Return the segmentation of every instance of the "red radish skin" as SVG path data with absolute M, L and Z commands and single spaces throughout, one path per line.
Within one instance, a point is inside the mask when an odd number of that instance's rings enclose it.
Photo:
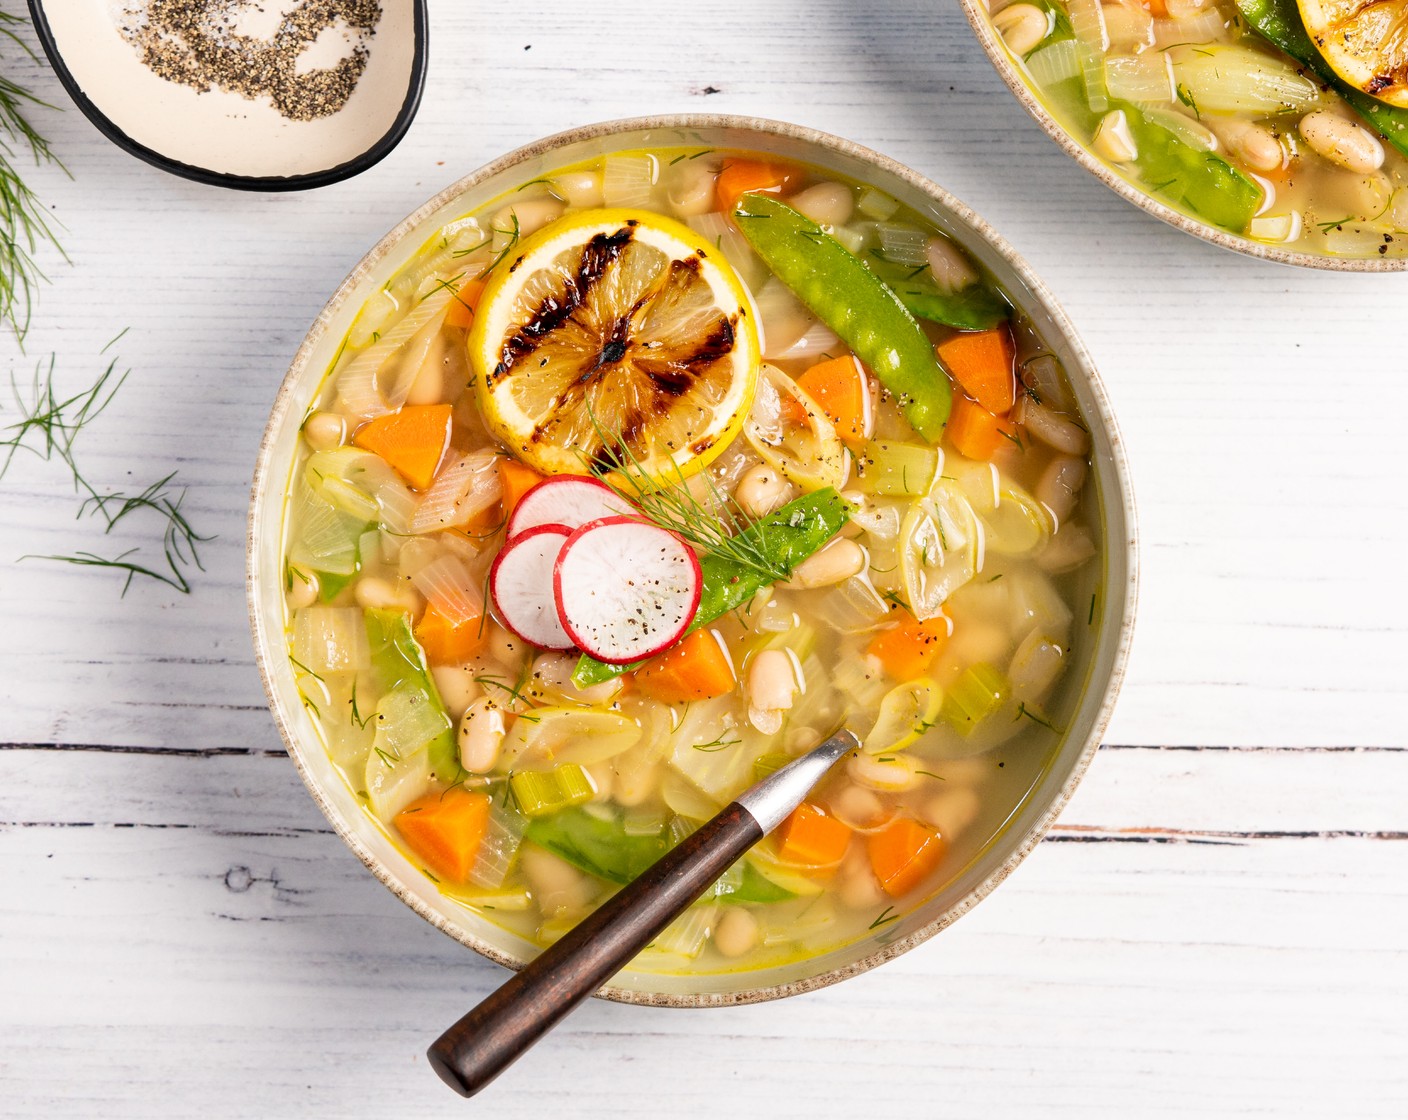
M 697 612 L 702 591 L 702 572 L 693 550 L 675 533 L 636 517 L 612 516 L 589 522 L 576 529 L 563 545 L 554 567 L 553 583 L 559 618 L 570 641 L 593 658 L 611 664 L 625 664 L 655 656 L 683 637 Z
M 506 525 L 506 539 L 511 540 L 534 526 L 544 524 L 559 524 L 573 530 L 588 522 L 607 517 L 634 513 L 631 504 L 599 479 L 583 475 L 557 475 L 536 484 L 523 494 Z
M 544 524 L 530 528 L 504 545 L 491 566 L 489 580 L 490 591 L 498 617 L 505 627 L 530 644 L 544 649 L 563 650 L 573 648 L 573 641 L 562 627 L 554 598 L 554 568 L 562 547 L 573 531 L 561 524 Z

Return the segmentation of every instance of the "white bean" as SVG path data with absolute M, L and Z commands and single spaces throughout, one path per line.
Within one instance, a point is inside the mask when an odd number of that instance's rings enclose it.
M 472 773 L 481 774 L 490 772 L 498 762 L 507 728 L 503 710 L 494 699 L 482 696 L 470 704 L 460 720 L 457 734 L 461 764 Z
M 865 549 L 854 541 L 838 537 L 794 568 L 788 587 L 796 589 L 811 589 L 835 585 L 859 573 L 866 567 L 868 559 Z
M 716 184 L 718 168 L 707 158 L 683 160 L 670 169 L 666 190 L 667 200 L 679 217 L 691 217 L 705 214 L 716 208 Z
M 347 435 L 347 422 L 344 416 L 336 412 L 319 410 L 311 414 L 303 424 L 302 434 L 312 450 L 317 451 L 329 450 L 340 446 L 345 442 Z
M 852 845 L 838 875 L 838 894 L 841 902 L 852 909 L 865 910 L 878 905 L 884 898 L 883 889 L 876 878 L 862 845 Z
M 521 865 L 543 918 L 549 918 L 578 913 L 585 910 L 592 900 L 594 893 L 585 877 L 570 864 L 554 854 L 531 843 L 524 843 L 520 849 Z
M 875 756 L 862 752 L 853 756 L 847 764 L 847 771 L 852 780 L 860 785 L 882 792 L 902 792 L 918 785 L 917 764 L 905 753 Z
M 749 666 L 748 686 L 749 718 L 754 727 L 765 733 L 775 733 L 781 727 L 781 714 L 792 707 L 798 687 L 797 673 L 793 656 L 785 649 L 765 649 L 755 654 Z
M 920 810 L 922 818 L 938 831 L 944 841 L 951 843 L 977 819 L 981 805 L 977 791 L 962 785 L 945 789 L 928 800 Z
M 470 670 L 458 665 L 454 666 L 441 665 L 432 667 L 431 672 L 434 682 L 444 704 L 451 717 L 457 721 L 461 718 L 472 702 L 480 696 L 483 690 L 474 679 L 475 674 Z
M 1059 527 L 1046 546 L 1037 557 L 1037 564 L 1045 572 L 1058 574 L 1074 570 L 1095 555 L 1096 548 L 1088 530 L 1082 525 L 1069 523 Z
M 1035 498 L 1049 510 L 1058 526 L 1068 519 L 1076 504 L 1087 474 L 1087 466 L 1083 459 L 1072 456 L 1056 456 L 1047 466 L 1038 480 L 1034 493 Z
M 1382 143 L 1368 130 L 1330 111 L 1317 110 L 1305 115 L 1299 122 L 1298 130 L 1308 145 L 1324 158 L 1341 167 L 1364 174 L 1377 170 L 1384 163 L 1385 153 Z
M 584 768 L 595 790 L 592 800 L 600 802 L 612 800 L 615 774 L 614 769 L 610 760 L 587 765 Z
M 320 586 L 318 576 L 314 573 L 291 567 L 286 584 L 286 602 L 289 609 L 294 610 L 311 606 L 318 601 Z
M 937 286 L 946 292 L 953 293 L 969 287 L 979 280 L 978 273 L 964 252 L 952 241 L 945 237 L 932 237 L 926 245 L 926 255 L 931 275 Z
M 1123 110 L 1114 110 L 1102 117 L 1092 141 L 1092 146 L 1098 154 L 1111 162 L 1118 163 L 1130 162 L 1138 158 L 1138 146 L 1129 125 L 1127 116 Z
M 1265 126 L 1251 122 L 1235 120 L 1210 120 L 1210 127 L 1232 154 L 1251 169 L 1264 172 L 1275 171 L 1283 166 L 1287 158 L 1287 152 L 1279 137 Z
M 742 511 L 750 518 L 756 519 L 766 516 L 791 500 L 793 493 L 792 485 L 770 466 L 759 464 L 747 471 L 740 480 L 734 492 L 734 499 Z
M 861 830 L 872 828 L 883 822 L 891 813 L 877 793 L 868 788 L 855 785 L 847 785 L 829 799 L 827 806 L 834 817 L 852 829 Z
M 357 604 L 365 609 L 405 611 L 413 615 L 418 615 L 424 605 L 423 597 L 406 581 L 395 581 L 375 576 L 364 576 L 355 584 L 354 597 Z
M 1022 701 L 1040 702 L 1049 692 L 1065 668 L 1065 653 L 1063 648 L 1038 628 L 1034 630 L 1024 639 L 1015 652 L 1008 670 L 1013 696 Z
M 1017 3 L 1004 8 L 992 18 L 992 23 L 1011 52 L 1020 56 L 1028 54 L 1046 38 L 1051 28 L 1051 20 L 1047 12 L 1031 4 Z
M 715 946 L 722 955 L 735 959 L 745 954 L 758 943 L 760 936 L 759 923 L 751 911 L 742 907 L 726 907 L 714 930 L 713 939 Z
M 565 207 L 561 200 L 548 196 L 518 200 L 500 208 L 492 217 L 493 241 L 491 248 L 497 253 L 511 245 L 515 232 L 522 239 L 560 217 Z
M 578 171 L 560 174 L 553 179 L 553 187 L 573 209 L 589 209 L 603 206 L 602 179 L 600 173 L 589 171 Z
M 516 676 L 524 661 L 528 650 L 528 644 L 495 622 L 490 626 L 485 646 L 486 652 L 509 670 L 510 674 Z
M 1013 417 L 1030 435 L 1058 452 L 1078 457 L 1086 456 L 1090 445 L 1088 431 L 1044 404 L 1038 404 L 1025 394 L 1019 401 Z
M 790 206 L 819 225 L 828 226 L 842 225 L 849 220 L 854 210 L 854 198 L 851 188 L 841 183 L 828 182 L 817 184 L 799 192 L 788 200 Z

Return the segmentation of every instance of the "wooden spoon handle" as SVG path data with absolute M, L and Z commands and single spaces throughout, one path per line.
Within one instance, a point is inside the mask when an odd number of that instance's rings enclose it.
M 479 1092 L 567 1014 L 626 965 L 764 835 L 762 827 L 749 810 L 735 801 L 661 858 L 447 1030 L 428 1050 L 429 1062 L 442 1079 L 466 1098 Z

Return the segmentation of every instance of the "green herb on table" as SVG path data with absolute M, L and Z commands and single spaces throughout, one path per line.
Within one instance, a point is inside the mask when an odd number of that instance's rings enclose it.
M 91 386 L 70 396 L 60 396 L 54 380 L 55 357 L 38 365 L 27 397 L 12 378 L 12 389 L 21 419 L 0 429 L 0 449 L 6 449 L 0 472 L 2 480 L 18 452 L 23 449 L 48 462 L 58 458 L 68 469 L 76 492 L 83 495 L 76 518 L 99 517 L 105 536 L 135 515 L 146 514 L 160 526 L 162 561 L 146 561 L 142 548 L 132 548 L 114 556 L 104 556 L 88 550 L 32 557 L 84 567 L 100 567 L 124 573 L 123 596 L 137 577 L 149 578 L 186 594 L 191 591 L 191 567 L 203 570 L 198 547 L 213 538 L 196 532 L 182 508 L 186 490 L 174 491 L 175 470 L 135 494 L 97 488 L 80 467 L 74 446 L 80 433 L 108 407 L 131 371 L 118 372 L 115 358 Z
M 52 108 L 28 91 L 0 75 L 0 319 L 6 320 L 20 341 L 28 331 L 37 286 L 46 279 L 33 256 L 44 242 L 51 244 L 64 255 L 49 216 L 14 164 L 24 149 L 28 148 L 36 167 L 48 162 L 68 172 L 50 149 L 47 140 L 37 132 L 25 114 L 33 107 Z M 19 46 L 33 60 L 35 54 L 14 29 L 25 22 L 18 16 L 0 11 L 0 34 Z

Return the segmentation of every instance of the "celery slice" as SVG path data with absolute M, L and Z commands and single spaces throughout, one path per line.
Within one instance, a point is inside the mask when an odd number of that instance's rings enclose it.
M 960 734 L 967 735 L 981 722 L 999 709 L 1005 702 L 1010 691 L 1010 686 L 1005 676 L 989 664 L 981 663 L 966 670 L 944 696 L 941 714 Z
M 542 817 L 590 800 L 595 792 L 592 782 L 582 767 L 573 762 L 548 771 L 521 771 L 510 775 L 509 784 L 520 809 L 530 818 Z

